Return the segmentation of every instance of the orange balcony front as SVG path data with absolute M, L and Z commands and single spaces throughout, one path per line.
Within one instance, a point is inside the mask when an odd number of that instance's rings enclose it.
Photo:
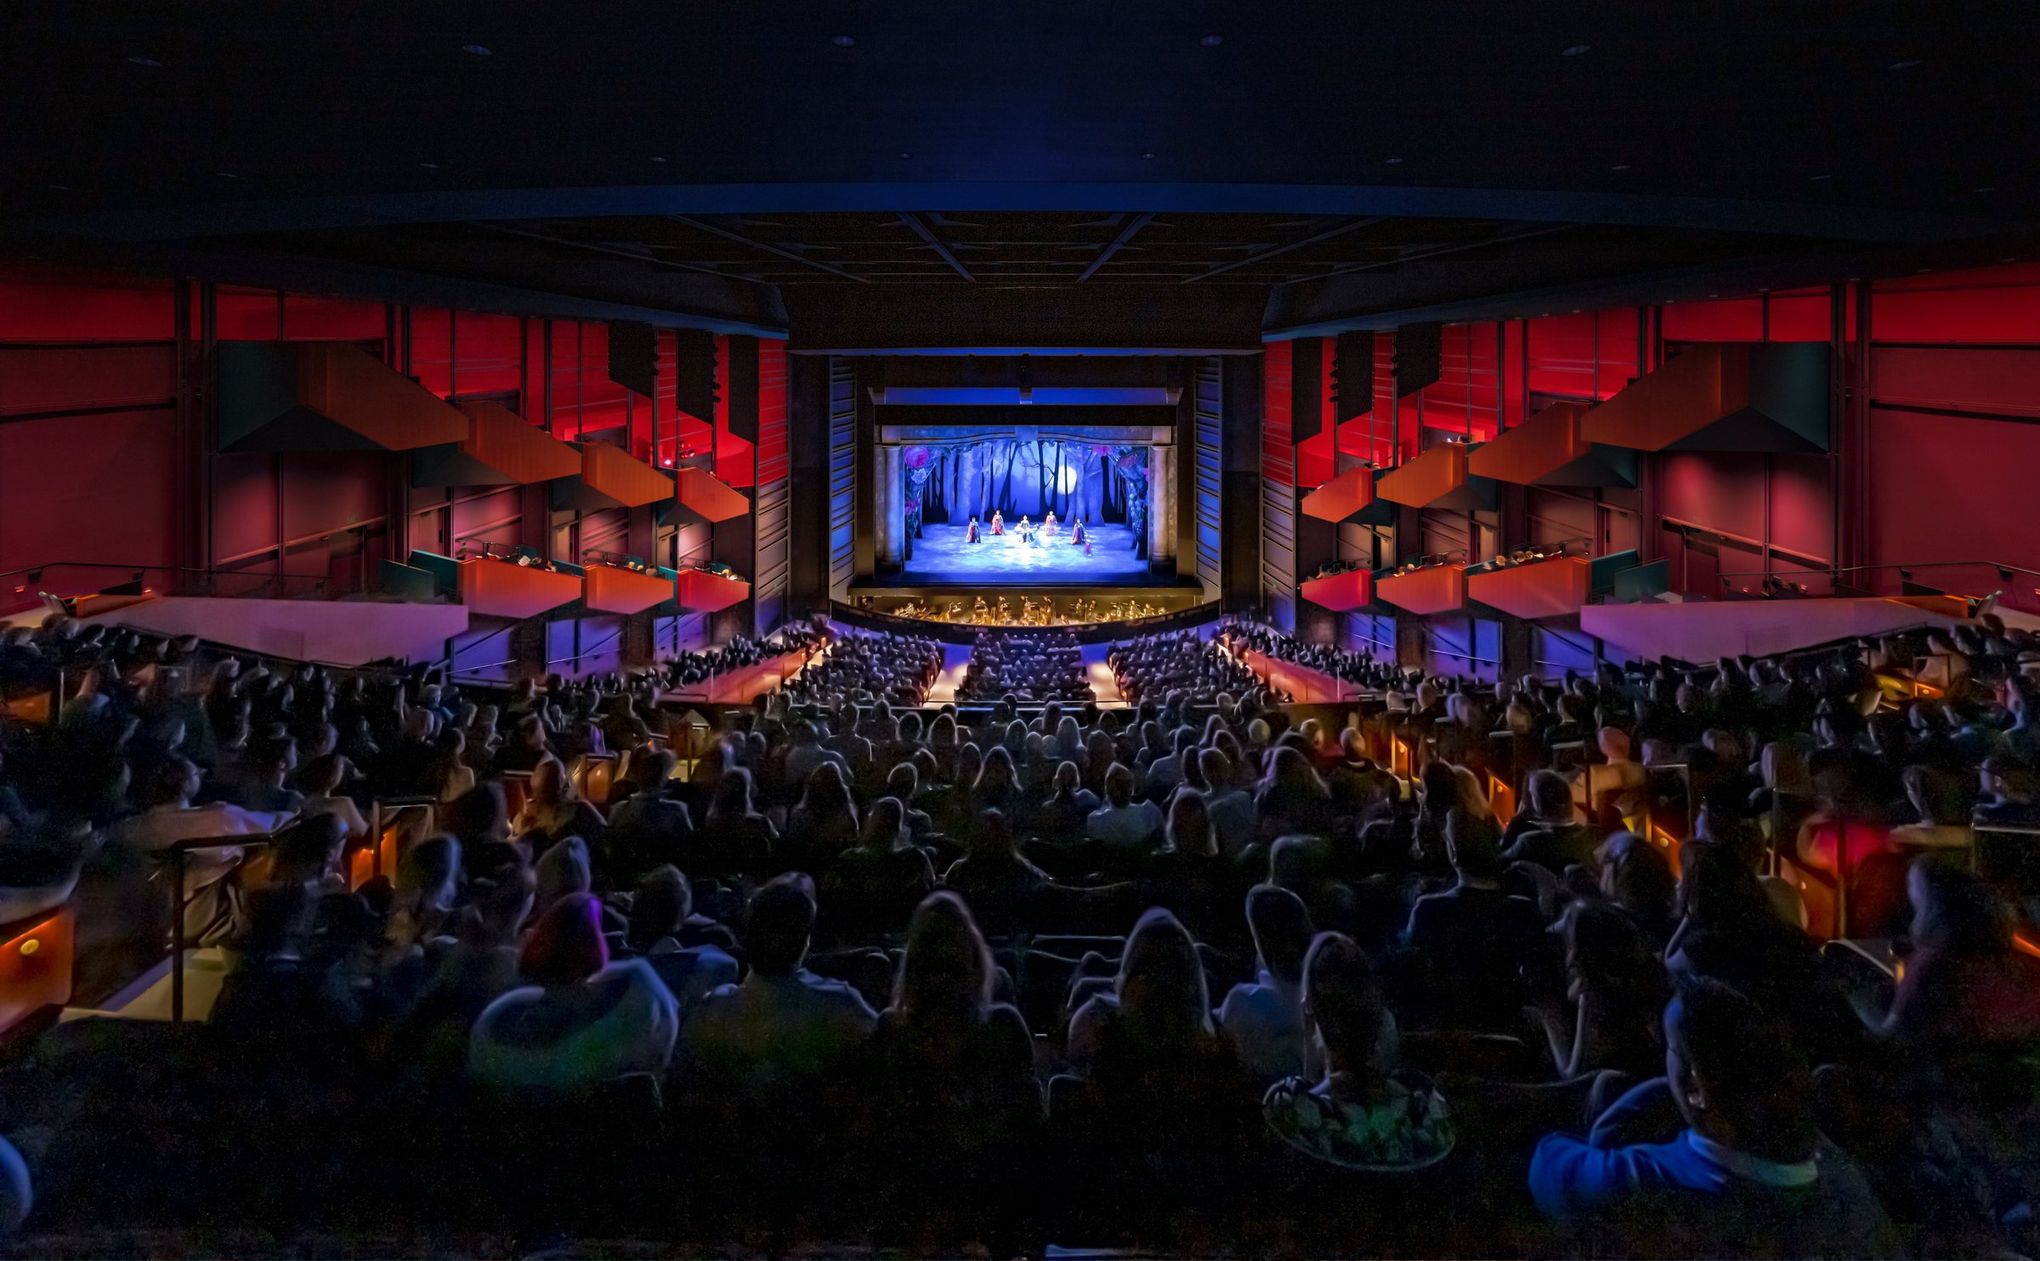
M 1350 611 L 1367 605 L 1373 596 L 1373 574 L 1363 568 L 1322 577 L 1308 579 L 1299 586 L 1299 593 L 1305 599 L 1331 611 L 1340 612 Z
M 689 467 L 679 470 L 677 496 L 681 507 L 709 522 L 717 523 L 741 517 L 750 511 L 750 501 L 743 493 L 731 487 L 706 470 Z
M 683 609 L 691 613 L 710 613 L 729 608 L 749 598 L 751 585 L 742 579 L 722 577 L 699 569 L 682 570 L 677 579 L 678 602 Z
M 497 559 L 481 558 L 460 563 L 460 599 L 473 613 L 516 620 L 538 616 L 582 597 L 583 578 Z
M 1384 601 L 1412 614 L 1429 615 L 1458 610 L 1464 607 L 1467 595 L 1466 564 L 1452 563 L 1417 570 L 1407 574 L 1380 579 L 1375 585 L 1376 594 Z
M 1302 499 L 1301 512 L 1314 518 L 1336 523 L 1345 521 L 1372 505 L 1375 500 L 1375 469 L 1363 466 L 1347 469 L 1308 494 Z
M 1586 603 L 1590 585 L 1590 561 L 1583 556 L 1562 556 L 1518 566 L 1476 573 L 1466 579 L 1466 593 L 1474 600 L 1521 619 L 1531 620 L 1575 614 Z
M 675 597 L 675 584 L 672 579 L 653 573 L 639 572 L 618 565 L 594 564 L 586 567 L 584 602 L 589 611 L 627 615 L 642 613 Z

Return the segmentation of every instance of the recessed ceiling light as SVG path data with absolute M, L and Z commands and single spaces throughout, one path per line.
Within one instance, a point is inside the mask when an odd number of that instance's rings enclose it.
M 1400 157 L 1391 157 L 1384 159 L 1386 165 L 1399 165 L 1403 163 L 1404 159 Z
M 1611 166 L 1609 169 L 1614 172 L 1625 172 L 1632 169 L 1631 164 L 1625 163 L 1620 163 Z
M 216 177 L 224 179 L 237 179 L 238 175 L 232 172 L 222 170 L 215 172 Z
M 126 58 L 128 63 L 140 67 L 152 69 L 163 69 L 163 64 L 158 58 L 142 55 L 131 55 Z
M 1574 308 L 1570 310 L 1572 314 L 1578 314 L 1582 313 L 1582 309 L 1578 308 Z
M 1722 296 L 1718 293 L 1711 293 L 1707 295 L 1710 300 L 1718 299 Z
M 1158 155 L 1154 152 L 1149 151 L 1141 153 L 1141 158 L 1144 160 L 1155 160 Z
M 417 164 L 421 169 L 430 170 L 435 170 L 439 169 L 439 164 L 435 162 L 426 161 L 422 161 Z
M 1972 191 L 1977 194 L 1989 194 L 1996 191 L 1995 186 L 1987 185 L 1975 187 Z
M 1816 174 L 1808 177 L 1810 182 L 1824 182 L 1832 179 L 1831 174 Z
M 478 57 L 487 57 L 491 55 L 493 50 L 488 46 L 477 43 L 469 43 L 461 46 L 461 51 L 471 56 Z
M 1931 268 L 1922 266 L 1915 269 L 1917 274 L 1930 274 Z
M 1903 59 L 1890 64 L 1888 68 L 1893 71 L 1902 71 L 1919 66 L 1921 62 L 1917 59 Z
M 904 151 L 896 152 L 896 159 L 901 160 L 910 160 L 913 156 L 912 152 Z
M 664 156 L 654 155 L 649 159 L 652 163 L 659 164 L 663 164 L 669 160 Z
M 1203 35 L 1199 42 L 1202 47 L 1216 47 L 1222 45 L 1224 41 L 1224 36 L 1216 33 Z
M 832 37 L 830 43 L 839 48 L 848 48 L 853 47 L 858 43 L 854 36 L 846 34 L 839 34 Z
M 62 192 L 66 192 L 70 191 L 70 186 L 65 184 L 57 183 L 50 183 L 45 185 L 46 189 L 50 191 Z
M 1591 46 L 1586 44 L 1576 44 L 1563 48 L 1560 55 L 1566 57 L 1577 57 L 1590 52 Z
M 1675 305 L 1676 299 L 1666 298 L 1661 305 Z

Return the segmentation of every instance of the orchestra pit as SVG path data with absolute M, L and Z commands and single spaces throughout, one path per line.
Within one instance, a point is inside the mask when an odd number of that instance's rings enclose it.
M 94 3 L 11 6 L 0 56 L 0 892 L 0 1257 L 2010 1257 L 2040 1255 L 2040 220 L 2039 10 L 2013 5 L 1214 5 L 495 4 Z

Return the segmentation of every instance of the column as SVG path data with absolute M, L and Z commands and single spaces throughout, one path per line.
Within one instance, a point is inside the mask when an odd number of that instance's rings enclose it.
M 1148 450 L 1148 556 L 1151 569 L 1174 569 L 1176 543 L 1176 448 L 1172 446 L 1150 446 Z
M 881 566 L 900 567 L 904 562 L 904 503 L 903 448 L 896 446 L 879 446 L 875 453 L 876 562 Z

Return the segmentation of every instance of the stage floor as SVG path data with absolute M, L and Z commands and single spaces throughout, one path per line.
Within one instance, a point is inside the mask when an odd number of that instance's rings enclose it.
M 922 538 L 913 541 L 913 554 L 901 573 L 902 581 L 924 583 L 994 584 L 1035 582 L 1120 584 L 1148 579 L 1148 562 L 1135 554 L 1135 540 L 1130 528 L 1122 524 L 1102 524 L 1090 530 L 1092 555 L 1070 543 L 1066 531 L 1059 531 L 1057 538 L 1028 545 L 1012 532 L 996 537 L 985 535 L 979 544 L 967 544 L 964 525 L 924 525 Z

